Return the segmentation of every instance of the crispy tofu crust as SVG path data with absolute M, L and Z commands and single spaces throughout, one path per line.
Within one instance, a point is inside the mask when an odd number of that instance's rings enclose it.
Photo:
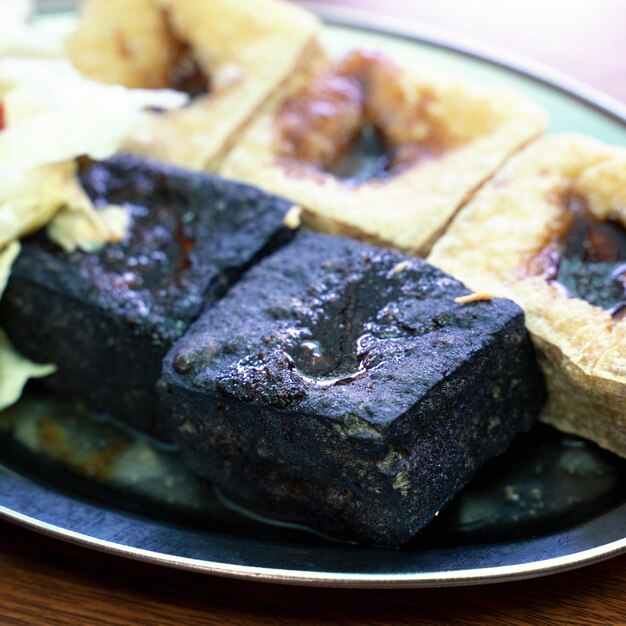
M 83 3 L 80 25 L 67 42 L 67 53 L 75 67 L 86 76 L 102 82 L 118 84 L 133 88 L 165 88 L 169 85 L 167 76 L 170 59 L 170 49 L 165 43 L 168 39 L 167 27 L 161 11 L 153 0 L 89 0 Z
M 281 108 L 302 89 L 302 83 L 282 98 L 274 100 L 253 122 L 224 161 L 221 171 L 224 175 L 246 181 L 290 198 L 303 206 L 305 223 L 316 229 L 336 234 L 343 234 L 423 255 L 427 252 L 459 208 L 485 180 L 489 178 L 508 156 L 543 131 L 547 122 L 546 113 L 529 100 L 505 90 L 488 88 L 426 72 L 415 63 L 397 65 L 397 81 L 390 90 L 393 97 L 400 99 L 404 114 L 409 104 L 415 112 L 409 132 L 423 132 L 427 137 L 434 128 L 444 150 L 434 158 L 425 158 L 404 166 L 385 180 L 374 180 L 356 185 L 348 184 L 322 169 L 315 171 L 298 170 L 279 158 L 277 120 Z M 391 121 L 398 112 L 391 100 L 386 114 Z
M 577 298 L 569 298 L 558 285 L 528 271 L 528 263 L 544 246 L 561 221 L 567 209 L 559 199 L 566 193 L 574 193 L 585 198 L 589 210 L 597 219 L 616 218 L 626 227 L 626 150 L 606 145 L 587 137 L 571 134 L 547 137 L 534 143 L 514 158 L 463 208 L 446 233 L 433 248 L 429 261 L 459 278 L 472 288 L 512 298 L 524 308 L 528 327 L 533 337 L 548 384 L 550 398 L 541 419 L 564 431 L 581 435 L 618 454 L 626 457 L 626 317 L 613 318 L 608 311 Z
M 146 113 L 142 124 L 126 146 L 127 150 L 195 169 L 215 169 L 225 151 L 253 114 L 290 75 L 311 49 L 319 26 L 318 20 L 306 11 L 281 0 L 210 0 L 89 0 L 85 5 L 80 27 L 68 43 L 68 53 L 74 64 L 85 74 L 94 79 L 133 87 L 162 88 L 170 86 L 171 64 L 175 55 L 172 42 L 188 46 L 200 68 L 209 78 L 210 94 L 196 97 L 185 109 L 164 113 Z

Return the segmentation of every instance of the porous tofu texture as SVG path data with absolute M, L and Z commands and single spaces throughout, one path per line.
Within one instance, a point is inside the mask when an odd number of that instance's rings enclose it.
M 154 389 L 165 353 L 203 309 L 217 299 L 253 261 L 288 238 L 294 230 L 283 225 L 291 204 L 257 190 L 205 174 L 190 172 L 135 157 L 118 157 L 104 162 L 90 162 L 82 167 L 79 179 L 96 205 L 115 203 L 130 215 L 130 234 L 122 241 L 92 253 L 66 252 L 40 234 L 23 242 L 22 252 L 15 263 L 1 307 L 1 323 L 20 352 L 39 363 L 55 363 L 58 371 L 44 383 L 71 399 L 79 399 L 97 411 L 112 413 L 134 427 L 163 436 Z
M 409 539 L 445 505 L 485 460 L 502 452 L 516 433 L 529 428 L 544 399 L 543 385 L 519 308 L 510 301 L 497 299 L 466 303 L 454 302 L 469 292 L 460 283 L 420 260 L 343 238 L 302 232 L 296 240 L 249 271 L 221 302 L 205 312 L 168 354 L 159 388 L 170 430 L 190 464 L 233 498 L 263 513 L 304 523 L 329 534 L 382 545 L 397 545 Z

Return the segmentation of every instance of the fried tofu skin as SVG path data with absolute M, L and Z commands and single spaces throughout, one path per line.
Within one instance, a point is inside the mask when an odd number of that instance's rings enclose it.
M 189 93 L 193 101 L 184 109 L 167 112 L 146 112 L 142 124 L 127 143 L 127 150 L 191 168 L 214 170 L 239 133 L 257 110 L 291 75 L 316 48 L 314 40 L 319 27 L 318 20 L 306 11 L 281 0 L 132 0 L 90 0 L 85 3 L 80 26 L 68 43 L 68 54 L 78 69 L 93 79 L 139 88 L 172 88 Z
M 512 298 L 525 309 L 527 325 L 533 337 L 549 389 L 549 400 L 541 419 L 564 431 L 581 435 L 614 452 L 626 457 L 626 243 L 626 150 L 604 144 L 591 138 L 572 134 L 544 138 L 530 146 L 509 162 L 458 215 L 442 239 L 435 245 L 429 260 L 473 288 Z
M 253 123 L 225 160 L 221 171 L 226 176 L 243 180 L 288 197 L 305 207 L 305 219 L 313 228 L 335 234 L 344 234 L 421 255 L 425 255 L 458 209 L 507 157 L 543 131 L 547 115 L 528 99 L 505 90 L 486 88 L 423 70 L 417 62 L 400 64 L 378 53 L 355 51 L 339 62 L 326 65 L 311 78 L 294 87 L 284 98 L 277 98 Z

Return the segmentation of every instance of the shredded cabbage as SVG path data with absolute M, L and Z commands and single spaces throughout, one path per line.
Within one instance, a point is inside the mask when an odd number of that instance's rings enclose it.
M 38 365 L 19 355 L 12 346 L 5 333 L 0 329 L 0 410 L 14 404 L 20 397 L 24 386 L 29 378 L 45 376 L 55 371 L 55 367 L 51 365 Z M 14 241 L 0 251 L 0 298 L 5 288 L 8 280 L 10 269 L 20 250 L 20 242 Z
M 0 410 L 12 405 L 20 398 L 24 387 L 27 381 L 32 378 L 40 378 L 54 373 L 57 368 L 53 365 L 42 365 L 34 363 L 17 353 L 4 332 L 0 328 Z

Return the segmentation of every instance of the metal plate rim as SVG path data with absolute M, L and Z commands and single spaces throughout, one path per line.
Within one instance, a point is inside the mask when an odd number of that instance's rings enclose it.
M 626 126 L 626 104 L 594 87 L 549 66 L 525 56 L 467 36 L 423 23 L 408 21 L 379 13 L 338 5 L 330 5 L 312 0 L 308 0 L 300 3 L 306 8 L 316 14 L 326 23 L 348 28 L 353 28 L 403 39 L 443 49 L 493 65 L 528 78 L 582 102 Z
M 446 572 L 419 572 L 399 574 L 365 574 L 294 570 L 230 564 L 165 554 L 140 548 L 135 548 L 56 526 L 0 505 L 0 517 L 23 527 L 53 538 L 108 554 L 181 570 L 243 580 L 300 586 L 358 588 L 408 588 L 457 586 L 503 582 L 526 579 L 557 573 L 596 563 L 626 552 L 626 537 L 604 545 L 563 556 L 545 559 L 535 562 L 476 569 L 457 570 Z

